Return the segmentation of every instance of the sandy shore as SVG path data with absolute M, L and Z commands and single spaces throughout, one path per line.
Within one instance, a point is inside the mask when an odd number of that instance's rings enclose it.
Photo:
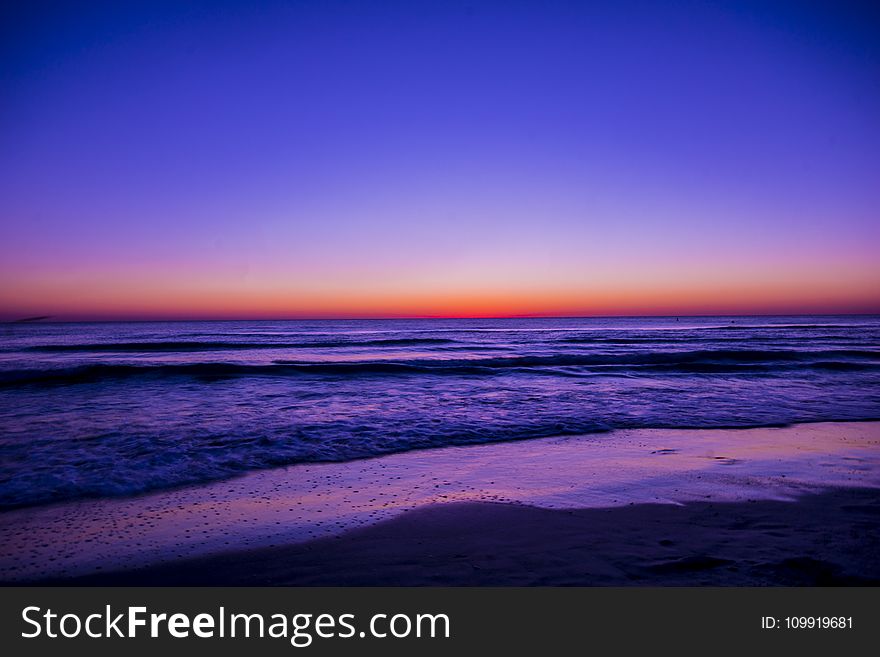
M 837 489 L 823 493 L 808 494 L 793 502 L 772 501 L 727 503 L 647 504 L 597 509 L 556 510 L 509 504 L 461 503 L 429 506 L 362 530 L 291 546 L 236 552 L 139 570 L 79 578 L 72 583 L 98 585 L 297 585 L 314 586 L 547 585 L 683 585 L 824 585 L 880 585 L 880 489 Z
M 256 473 L 231 481 L 120 500 L 84 501 L 0 514 L 0 579 L 7 581 L 131 584 L 546 584 L 859 584 L 880 582 L 880 423 L 820 423 L 790 427 L 740 430 L 645 430 L 406 453 L 357 462 L 297 466 Z

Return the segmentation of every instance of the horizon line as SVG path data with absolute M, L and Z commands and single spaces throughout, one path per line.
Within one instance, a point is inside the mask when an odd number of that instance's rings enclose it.
M 172 322 L 276 322 L 299 321 L 339 321 L 450 320 L 561 319 L 592 319 L 697 318 L 766 317 L 863 317 L 880 316 L 880 311 L 872 312 L 818 312 L 779 313 L 765 312 L 741 313 L 711 313 L 697 314 L 693 313 L 671 314 L 612 314 L 578 315 L 523 314 L 490 316 L 474 315 L 453 316 L 449 315 L 330 316 L 278 317 L 133 317 L 57 319 L 50 315 L 34 316 L 11 319 L 0 319 L 0 324 L 41 324 L 64 323 L 119 323 L 138 322 L 149 323 Z

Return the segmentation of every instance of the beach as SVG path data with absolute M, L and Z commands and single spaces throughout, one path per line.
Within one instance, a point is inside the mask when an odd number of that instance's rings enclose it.
M 694 317 L 34 323 L 7 325 L 0 357 L 0 581 L 7 583 L 542 585 L 869 583 L 878 580 L 876 492 L 880 487 L 880 318 L 873 316 Z
M 0 584 L 532 586 L 880 585 L 880 258 L 880 2 L 447 2 L 271 0 L 267 2 L 6 3 L 0 164 Z
M 8 511 L 0 515 L 0 578 L 4 583 L 146 585 L 851 585 L 880 583 L 880 422 L 829 422 L 745 429 L 630 429 L 605 433 L 413 451 L 339 463 L 310 463 L 253 472 L 235 479 L 129 497 L 78 500 Z

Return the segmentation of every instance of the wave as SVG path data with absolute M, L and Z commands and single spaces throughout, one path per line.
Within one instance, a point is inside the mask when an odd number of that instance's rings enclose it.
M 255 434 L 208 434 L 165 453 L 159 465 L 142 456 L 154 453 L 164 437 L 145 434 L 98 436 L 102 449 L 92 450 L 89 443 L 61 443 L 62 452 L 54 453 L 51 442 L 28 446 L 27 455 L 18 461 L 28 466 L 15 477 L 8 477 L 0 482 L 0 512 L 78 499 L 124 497 L 165 489 L 224 480 L 254 471 L 305 463 L 346 462 L 411 451 L 573 436 L 599 436 L 619 430 L 648 428 L 667 429 L 744 429 L 762 427 L 778 428 L 800 423 L 879 421 L 880 417 L 866 413 L 863 417 L 827 416 L 819 420 L 793 416 L 780 421 L 754 419 L 712 420 L 690 422 L 635 419 L 606 422 L 596 419 L 536 420 L 513 424 L 492 426 L 440 426 L 431 431 L 413 431 L 406 440 L 379 442 L 361 438 L 354 432 L 332 433 L 320 441 L 295 431 L 284 437 Z M 81 468 L 74 477 L 69 475 L 75 468 Z M 115 458 L 115 454 L 126 454 L 126 458 Z
M 308 439 L 294 432 L 293 436 L 280 439 L 264 436 L 224 434 L 191 443 L 168 454 L 161 468 L 132 459 L 118 459 L 111 467 L 125 476 L 107 477 L 82 476 L 74 478 L 44 476 L 46 471 L 54 466 L 53 459 L 40 459 L 21 476 L 0 481 L 0 511 L 81 498 L 122 497 L 185 485 L 201 484 L 229 478 L 252 471 L 301 463 L 345 462 L 416 450 L 603 433 L 612 429 L 609 425 L 592 420 L 568 421 L 533 421 L 512 426 L 440 427 L 433 431 L 413 431 L 407 439 L 383 443 L 361 438 L 354 432 L 326 435 L 323 440 Z M 99 452 L 89 453 L 85 445 L 67 446 L 65 458 L 93 465 L 104 456 Z M 126 452 L 152 452 L 155 448 L 153 436 L 126 436 Z
M 106 363 L 41 369 L 8 370 L 0 373 L 0 385 L 83 383 L 113 378 L 182 376 L 211 380 L 248 376 L 287 376 L 301 374 L 347 376 L 366 375 L 487 375 L 511 372 L 524 372 L 557 375 L 577 375 L 581 373 L 610 373 L 618 371 L 651 371 L 693 373 L 752 371 L 773 371 L 792 367 L 844 371 L 880 369 L 880 351 L 851 349 L 803 351 L 787 350 L 708 350 L 653 352 L 634 352 L 623 354 L 558 354 L 462 359 L 415 359 L 409 360 L 327 361 L 277 360 L 270 364 L 259 365 L 218 362 L 214 363 L 156 364 L 147 365 Z
M 485 374 L 489 369 L 478 366 L 456 366 L 447 361 L 440 368 L 403 361 L 375 361 L 342 363 L 295 361 L 279 361 L 268 365 L 256 365 L 225 363 L 160 364 L 148 365 L 120 364 L 98 364 L 40 369 L 10 370 L 0 372 L 0 386 L 7 386 L 34 384 L 57 385 L 87 383 L 110 379 L 141 377 L 159 378 L 168 377 L 187 377 L 205 380 L 217 380 L 249 376 L 285 376 L 299 374 L 410 374 L 430 372 L 441 369 L 444 373 L 465 374 Z
M 26 348 L 27 351 L 56 352 L 184 352 L 294 348 L 301 349 L 320 349 L 369 346 L 411 346 L 456 344 L 456 340 L 440 338 L 402 338 L 396 339 L 346 340 L 274 343 L 270 342 L 212 341 L 158 341 L 136 342 L 39 345 Z
M 840 323 L 802 324 L 798 323 L 776 324 L 741 325 L 734 323 L 726 325 L 699 327 L 708 330 L 769 330 L 792 329 L 845 329 L 862 328 L 866 326 L 862 324 L 852 323 Z M 876 324 L 867 326 L 876 329 Z
M 601 337 L 583 336 L 565 337 L 552 341 L 557 344 L 607 344 L 611 345 L 650 344 L 726 344 L 757 344 L 802 343 L 806 339 L 802 336 L 766 336 L 745 338 L 741 336 L 721 337 L 716 336 L 708 339 L 704 336 L 683 337 L 679 336 L 660 336 L 652 337 Z M 829 335 L 813 335 L 808 338 L 810 342 L 823 342 L 834 343 L 842 346 L 857 345 L 875 345 L 877 341 L 870 337 L 857 339 L 853 336 Z
M 550 369 L 549 373 L 566 374 L 561 368 L 586 368 L 601 372 L 613 369 L 632 369 L 679 370 L 683 372 L 697 372 L 728 371 L 732 369 L 750 369 L 756 371 L 769 371 L 783 364 L 814 366 L 824 369 L 855 370 L 880 368 L 880 351 L 844 349 L 815 351 L 773 350 L 708 350 L 657 352 L 639 352 L 623 354 L 556 354 L 474 359 L 344 362 L 275 361 L 279 366 L 296 368 L 301 371 L 326 374 L 363 373 L 434 373 L 481 374 L 509 370 L 527 370 L 533 372 Z

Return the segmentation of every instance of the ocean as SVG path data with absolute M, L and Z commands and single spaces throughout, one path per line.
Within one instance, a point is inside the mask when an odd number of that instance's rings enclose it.
M 76 498 L 121 496 L 227 478 L 250 471 L 301 462 L 344 461 L 415 449 L 592 433 L 595 440 L 613 440 L 613 428 L 690 428 L 775 426 L 800 422 L 880 419 L 880 316 L 596 318 L 28 323 L 0 324 L 0 508 L 31 506 Z

